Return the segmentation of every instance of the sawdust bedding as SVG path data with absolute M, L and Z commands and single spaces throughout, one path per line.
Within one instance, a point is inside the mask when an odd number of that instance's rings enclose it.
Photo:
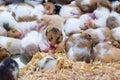
M 38 61 L 47 55 L 49 54 L 45 53 L 37 53 L 37 54 L 33 56 L 32 60 L 28 63 L 26 67 L 20 69 L 19 75 L 19 79 L 17 80 L 120 80 L 120 62 L 112 63 L 105 63 L 97 62 L 86 64 L 88 63 L 82 62 L 75 62 L 71 60 L 68 59 L 65 53 L 58 53 L 54 54 L 57 59 L 57 64 L 55 68 L 51 70 L 40 70 L 37 64 Z

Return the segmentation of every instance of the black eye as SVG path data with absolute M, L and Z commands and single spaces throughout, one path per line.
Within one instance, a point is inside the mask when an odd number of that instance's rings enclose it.
M 86 35 L 88 36 L 86 37 L 91 38 L 91 35 L 89 34 Z
M 15 30 L 11 31 L 14 33 L 15 33 Z
M 57 39 L 56 42 L 57 40 L 57 44 L 58 44 L 63 40 L 61 39 L 63 38 L 61 34 Z
M 52 37 L 48 40 L 51 41 L 53 40 L 53 37 Z

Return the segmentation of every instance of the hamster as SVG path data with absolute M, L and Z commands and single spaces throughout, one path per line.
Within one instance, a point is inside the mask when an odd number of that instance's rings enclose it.
M 17 62 L 10 58 L 5 58 L 0 64 L 0 80 L 18 80 L 18 77 L 19 67 Z

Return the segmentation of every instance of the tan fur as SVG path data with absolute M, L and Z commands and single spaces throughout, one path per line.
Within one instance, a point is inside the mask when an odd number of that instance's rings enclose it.
M 5 10 L 0 10 L 0 12 L 3 12 Z
M 15 29 L 12 29 L 8 31 L 7 34 L 8 37 L 19 38 L 21 38 L 21 35 L 19 31 Z
M 50 22 L 47 24 L 50 24 L 54 26 L 55 27 L 59 28 L 61 30 L 63 22 L 64 24 L 65 19 L 57 15 L 43 15 L 42 18 L 43 21 L 48 22 Z
M 112 10 L 112 6 L 109 0 L 98 0 L 97 7 L 105 7 L 109 9 L 111 11 Z
M 103 47 L 100 46 L 99 44 L 94 47 L 98 50 L 94 51 L 95 62 L 96 61 L 100 61 L 103 56 L 99 56 L 101 55 L 100 50 L 101 52 L 101 48 L 105 49 L 107 52 L 112 46 L 111 41 L 110 43 L 108 42 L 103 42 L 102 45 L 103 43 Z
M 76 5 L 72 4 L 70 4 L 67 6 L 75 8 L 82 14 L 82 12 L 80 8 Z
M 106 36 L 105 41 L 106 43 L 106 41 L 110 41 L 113 46 L 117 48 L 120 48 L 120 44 L 116 41 L 114 40 L 111 34 L 111 29 L 110 31 L 107 27 L 105 31 L 104 29 L 103 32 L 105 35 Z
M 22 16 L 24 17 L 19 17 L 17 21 L 20 22 L 28 21 L 32 21 L 37 20 L 36 16 Z
M 15 19 L 16 16 L 17 15 L 13 12 L 12 11 L 12 15 Z
M 84 0 L 74 0 L 76 1 L 76 5 L 85 13 L 87 12 L 91 12 L 95 10 L 97 8 L 97 4 L 98 0 L 91 0 L 91 4 L 89 5 L 81 5 L 81 2 Z
M 21 53 L 21 40 L 19 39 L 12 38 L 8 37 L 0 36 L 0 45 L 6 49 L 12 54 L 10 55 L 15 55 Z M 3 42 L 2 43 L 2 41 L 3 41 Z
M 106 28 L 102 30 L 104 35 L 106 36 L 105 41 L 110 41 L 112 38 L 111 34 L 110 29 Z
M 28 6 L 33 8 L 35 7 L 30 4 L 26 3 L 21 3 L 16 5 L 21 6 Z
M 88 29 L 86 30 L 80 35 L 84 36 L 89 39 L 91 38 L 94 42 L 95 44 L 99 42 L 100 41 L 98 35 L 92 32 L 94 32 L 94 29 Z M 102 32 L 105 37 L 105 40 L 103 41 L 111 41 L 111 39 L 112 39 L 110 30 L 107 28 L 99 28 Z
M 3 4 L 4 5 L 0 5 L 0 7 L 2 7 L 6 8 L 7 6 Z M 6 10 L 4 10 L 4 9 L 0 9 L 0 13 Z
M 107 25 L 106 26 L 111 29 L 118 27 L 119 27 L 120 24 L 119 23 L 115 17 L 111 16 L 109 18 L 108 16 L 106 23 Z
M 84 48 L 86 45 L 88 49 L 91 49 L 92 48 L 93 40 L 90 38 L 88 39 L 84 36 L 80 35 L 80 38 L 81 36 L 84 40 L 84 38 L 88 40 L 89 41 L 87 43 L 79 44 L 79 47 Z
M 110 34 L 111 33 L 112 34 L 116 32 L 115 30 L 111 30 Z
M 94 29 L 98 27 L 96 25 L 93 21 L 92 23 L 92 20 L 89 20 L 85 25 L 85 27 L 89 29 L 90 28 Z
M 120 44 L 119 41 L 115 40 L 113 36 L 112 35 L 113 34 L 117 31 L 114 30 L 111 30 L 110 33 L 111 33 L 112 39 L 111 38 L 112 45 L 113 45 L 118 48 L 120 48 Z M 118 35 L 118 37 L 119 37 L 119 36 Z
M 108 54 L 104 55 L 103 62 L 113 62 L 120 61 L 120 49 L 116 48 L 110 48 L 108 52 Z
M 54 14 L 55 12 L 55 7 L 53 3 L 48 2 L 44 4 L 45 9 L 47 10 L 47 14 Z
M 11 54 L 7 51 L 8 50 L 2 47 L 0 47 L 0 62 L 7 57 L 11 56 L 9 55 Z
M 23 16 L 18 18 L 17 20 L 18 22 L 31 21 L 37 20 L 36 16 L 32 16 L 28 15 L 29 16 Z M 17 6 L 28 6 L 32 8 L 35 8 L 31 5 L 26 3 L 19 3 L 21 4 L 17 4 Z M 12 15 L 15 19 L 16 15 L 14 12 L 13 13 L 12 11 Z
M 120 57 L 120 49 L 117 48 L 113 46 L 113 47 L 111 43 L 105 42 L 103 44 L 105 45 L 102 48 L 106 49 L 106 52 L 104 53 L 104 55 L 102 55 L 100 54 L 100 49 L 101 49 L 101 47 L 100 46 L 97 46 L 97 51 L 93 53 L 95 54 L 95 61 L 102 61 L 102 62 L 116 62 L 116 61 L 119 61 L 120 59 L 119 57 Z M 101 56 L 100 56 L 101 55 Z
M 120 40 L 118 40 L 115 38 L 114 38 L 113 34 L 117 33 L 116 32 L 116 30 L 112 29 L 111 32 L 111 34 L 114 40 L 118 41 Z M 120 37 L 118 35 L 115 36 Z
M 91 39 L 90 38 L 94 41 L 95 44 L 99 42 L 98 36 L 97 35 L 92 33 L 92 30 L 87 29 L 89 30 L 84 31 L 81 35 L 87 38 L 87 39 Z
M 66 40 L 65 45 L 65 49 L 67 53 L 73 43 L 76 38 L 80 36 L 75 37 L 72 35 L 67 39 Z M 68 43 L 72 43 L 71 45 Z
M 93 11 L 98 7 L 103 7 L 101 6 L 106 7 L 110 10 L 112 10 L 112 6 L 110 2 L 108 1 L 110 0 L 91 0 L 91 4 L 89 5 L 83 5 L 80 3 L 84 0 L 74 0 L 76 1 L 76 5 L 85 13 L 88 12 L 92 12 Z
M 90 59 L 91 60 L 93 56 L 92 52 L 93 44 L 93 40 L 92 39 L 88 39 L 85 37 L 81 35 L 80 36 L 76 38 L 80 39 L 80 41 L 77 45 L 76 47 L 82 49 L 87 48 L 87 51 L 89 51 L 89 54 L 87 54 L 81 53 L 81 55 L 77 54 L 75 56 L 76 61 L 85 61 L 86 63 L 90 63 Z M 74 41 L 73 44 L 74 46 Z M 79 53 L 79 52 L 78 51 L 78 53 Z
M 46 37 L 50 43 L 50 44 L 55 45 L 53 44 L 58 44 L 62 41 L 63 37 L 62 32 L 62 24 L 63 24 L 65 19 L 60 17 L 61 16 L 55 15 L 50 15 L 52 16 L 48 15 L 43 15 L 43 16 L 42 20 L 49 23 L 48 24 L 46 27 L 46 35 L 45 33 Z
M 115 7 L 114 10 L 118 13 L 120 14 L 120 5 L 119 5 Z
M 59 44 L 58 45 L 56 49 L 55 48 L 55 53 L 65 53 L 66 52 L 65 49 L 65 44 L 66 40 L 64 40 Z
M 114 40 L 113 38 L 111 41 L 113 46 L 120 49 L 120 43 L 119 42 Z
M 87 55 L 83 53 L 82 52 L 80 56 L 78 51 L 78 55 L 76 52 L 74 56 L 76 61 L 86 61 L 88 64 L 92 58 L 92 51 L 93 43 L 92 39 L 88 39 L 84 36 L 83 35 L 79 35 L 75 36 L 71 35 L 66 41 L 65 45 L 65 49 L 67 53 L 72 46 L 73 48 L 76 43 L 78 45 L 75 47 L 82 49 L 87 48 L 87 50 L 91 52 L 89 53 L 91 54 Z M 75 41 L 77 40 L 81 41 L 79 43 Z
M 28 46 L 27 46 L 24 51 L 26 52 L 22 53 L 23 60 L 24 58 L 26 62 L 29 62 L 32 58 L 34 54 L 35 56 L 35 53 L 39 52 L 38 46 L 37 46 L 33 44 L 32 44 Z M 34 48 L 34 49 L 33 50 L 33 48 Z

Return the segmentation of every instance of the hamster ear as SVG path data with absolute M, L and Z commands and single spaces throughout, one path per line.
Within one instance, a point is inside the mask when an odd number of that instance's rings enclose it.
M 98 2 L 98 6 L 103 6 L 107 8 L 111 11 L 112 10 L 112 6 L 110 2 L 111 1 L 105 0 L 99 0 Z
M 11 28 L 10 28 L 8 23 L 4 23 L 3 26 L 7 31 L 11 30 Z

